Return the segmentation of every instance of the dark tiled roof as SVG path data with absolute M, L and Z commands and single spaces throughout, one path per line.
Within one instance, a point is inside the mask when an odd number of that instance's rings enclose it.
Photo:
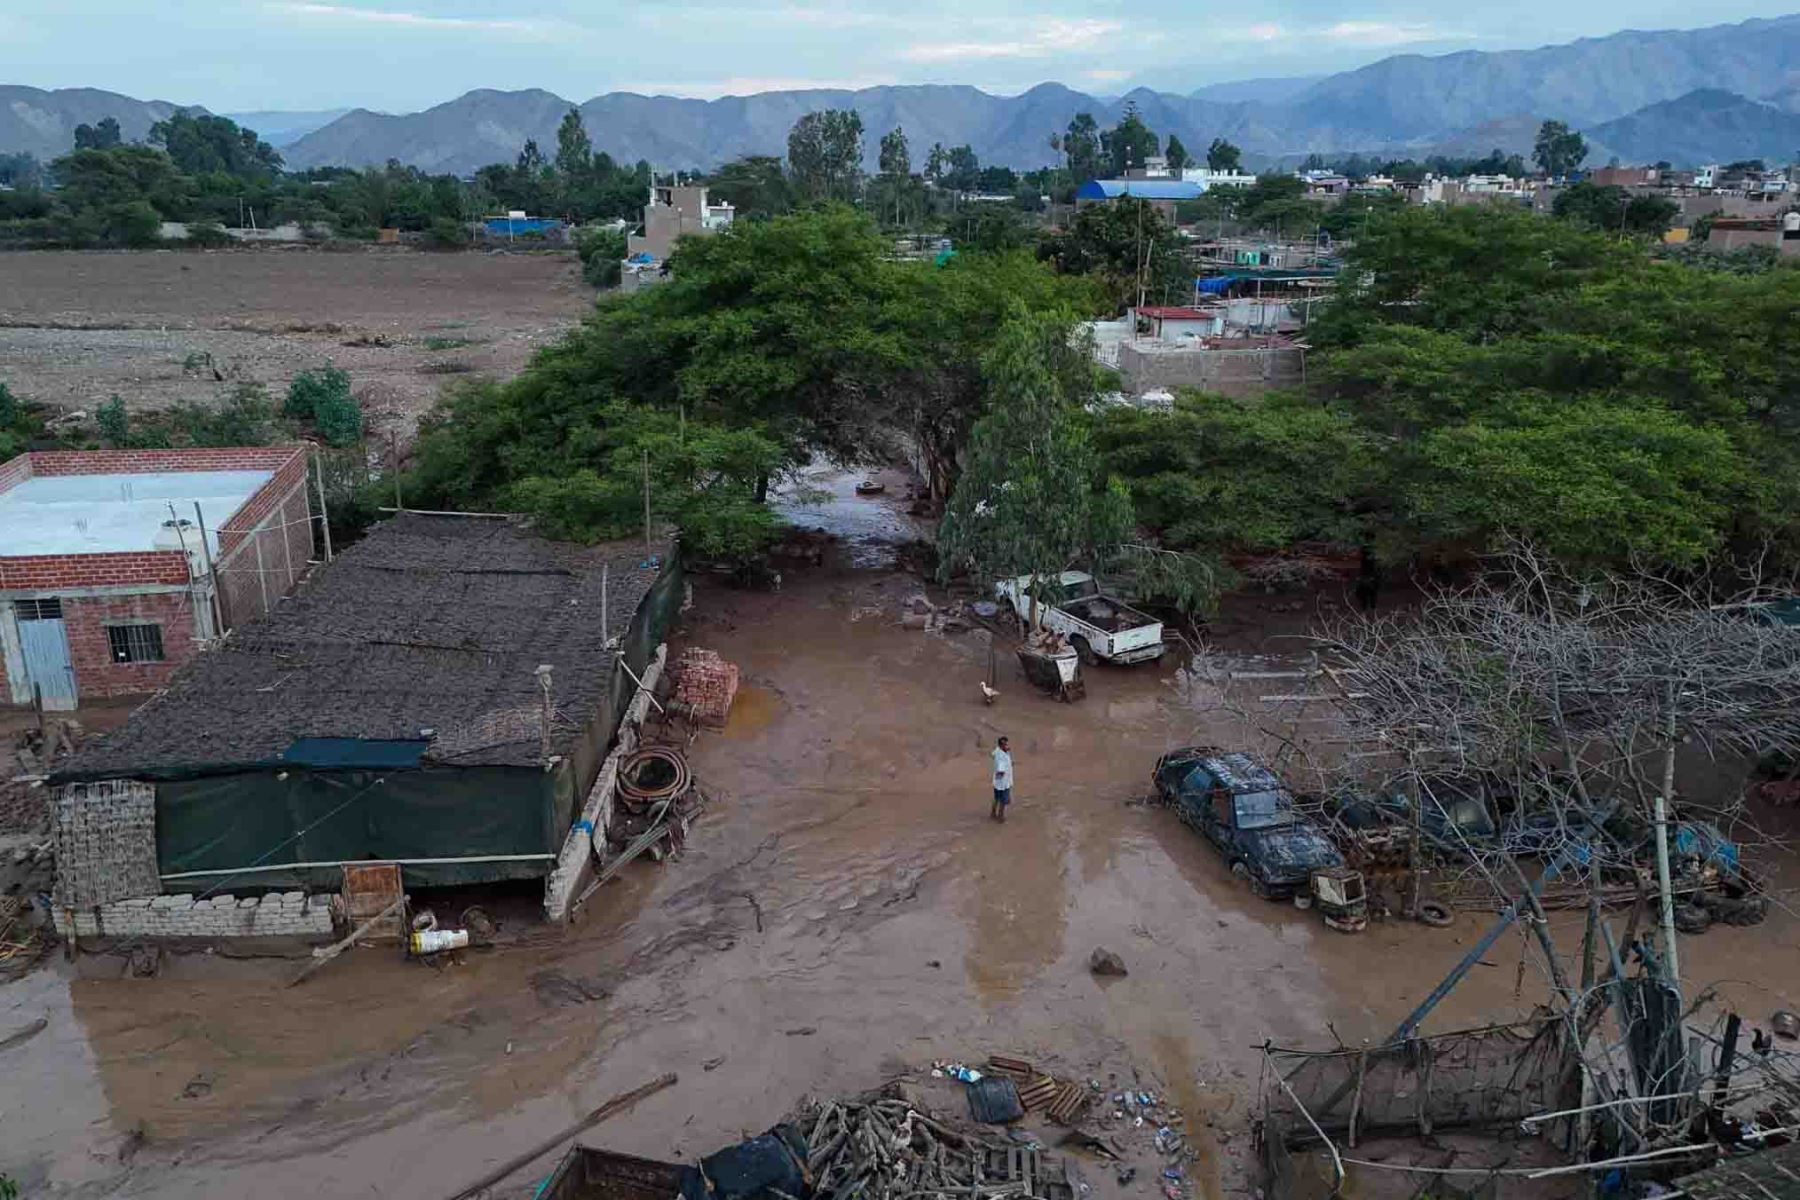
M 534 671 L 542 663 L 553 667 L 553 752 L 565 753 L 607 694 L 614 656 L 601 623 L 603 573 L 607 580 L 607 624 L 621 637 L 661 570 L 645 564 L 643 543 L 581 546 L 544 540 L 519 520 L 408 514 L 385 521 L 310 579 L 270 615 L 240 626 L 217 648 L 202 654 L 178 674 L 167 692 L 137 711 L 125 726 L 91 743 L 59 770 L 59 778 L 178 773 L 274 761 L 297 738 L 411 739 L 433 730 L 427 762 L 524 765 L 538 762 L 540 689 Z

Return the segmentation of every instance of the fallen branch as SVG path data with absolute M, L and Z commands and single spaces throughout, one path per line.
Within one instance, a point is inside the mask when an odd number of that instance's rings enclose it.
M 511 1159 L 478 1180 L 451 1196 L 448 1200 L 467 1200 L 495 1184 L 594 1125 L 626 1111 L 640 1101 L 678 1082 L 676 1073 L 668 1073 L 638 1088 L 610 1099 L 578 1121 L 535 1147 Z

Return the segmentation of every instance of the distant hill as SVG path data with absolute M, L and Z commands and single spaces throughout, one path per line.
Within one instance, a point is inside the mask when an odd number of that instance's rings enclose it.
M 1251 167 L 1317 152 L 1420 155 L 1452 148 L 1458 153 L 1525 152 L 1540 118 L 1565 119 L 1621 158 L 1728 159 L 1730 147 L 1780 135 L 1760 109 L 1742 109 L 1733 118 L 1714 107 L 1659 108 L 1703 90 L 1771 98 L 1774 112 L 1800 107 L 1800 14 L 1693 30 L 1633 31 L 1530 50 L 1394 56 L 1362 68 L 1316 79 L 1255 79 L 1209 85 L 1184 94 L 1139 88 L 1122 97 L 1099 98 L 1050 82 L 1005 98 L 965 86 L 933 85 L 767 92 L 708 101 L 611 92 L 578 105 L 596 146 L 625 161 L 647 160 L 660 169 L 707 169 L 741 154 L 783 154 L 790 125 L 807 111 L 853 106 L 863 117 L 869 165 L 873 166 L 879 135 L 897 125 L 905 128 L 917 163 L 934 143 L 971 145 L 984 162 L 1031 169 L 1053 161 L 1049 138 L 1085 110 L 1105 126 L 1132 102 L 1160 135 L 1176 134 L 1196 154 L 1221 135 L 1241 146 Z M 371 165 L 395 159 L 430 170 L 466 174 L 487 163 L 512 160 L 529 137 L 550 154 L 557 125 L 572 102 L 543 90 L 506 92 L 483 89 L 415 114 L 387 115 L 356 109 L 307 132 L 304 122 L 326 114 L 243 113 L 250 125 L 280 145 L 290 166 Z M 105 115 L 103 103 L 76 110 L 74 97 L 107 97 L 107 93 L 0 89 L 0 104 L 16 94 L 25 100 L 0 111 L 0 151 L 27 148 L 47 157 L 66 150 L 75 123 Z M 120 114 L 129 137 L 154 118 Z M 112 107 L 157 108 L 117 96 Z M 1687 132 L 1674 123 L 1685 117 L 1703 122 Z
M 318 111 L 266 111 L 234 112 L 222 114 L 242 127 L 254 130 L 262 139 L 279 150 L 308 134 L 331 123 L 351 110 L 343 108 Z
M 1775 162 L 1789 162 L 1800 150 L 1800 114 L 1718 89 L 1700 89 L 1670 101 L 1648 106 L 1623 118 L 1595 126 L 1591 132 L 1623 160 L 1638 162 L 1666 159 L 1682 166 L 1760 158 Z
M 75 128 L 81 124 L 95 124 L 109 116 L 118 120 L 124 140 L 143 140 L 152 124 L 188 107 L 161 101 L 144 101 L 100 89 L 72 88 L 49 91 L 22 86 L 0 85 L 0 153 L 27 151 L 45 162 L 66 153 L 72 148 Z

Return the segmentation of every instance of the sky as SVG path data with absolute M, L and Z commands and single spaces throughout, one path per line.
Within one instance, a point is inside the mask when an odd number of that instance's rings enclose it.
M 224 111 L 366 108 L 394 112 L 418 110 L 476 88 L 542 88 L 577 102 L 614 90 L 703 97 L 809 87 L 859 87 L 890 83 L 960 83 L 1012 94 L 1049 79 L 1102 96 L 1140 85 L 1171 91 L 1254 77 L 1315 75 L 1351 68 L 1394 54 L 1523 48 L 1632 29 L 1681 28 L 1781 15 L 1800 4 L 1675 0 L 1516 0 L 1499 6 L 1419 0 L 1240 0 L 1232 5 L 1112 0 L 766 0 L 516 0 L 511 5 L 460 0 L 180 0 L 68 0 L 30 6 L 0 1 L 0 82 L 48 88 L 86 86 Z

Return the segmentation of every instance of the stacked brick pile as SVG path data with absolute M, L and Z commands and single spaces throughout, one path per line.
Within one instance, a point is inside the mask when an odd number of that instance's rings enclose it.
M 694 719 L 710 727 L 722 728 L 725 724 L 739 684 L 739 670 L 737 666 L 721 658 L 716 652 L 692 646 L 683 652 L 677 662 L 675 700 L 693 714 Z
M 82 909 L 132 897 L 153 896 L 161 890 L 155 846 L 155 794 L 152 786 L 129 781 L 105 781 L 97 783 L 68 785 L 58 790 L 52 809 L 54 847 L 57 872 L 53 897 L 57 906 Z
M 308 896 L 296 891 L 255 897 L 217 895 L 198 900 L 192 895 L 165 895 L 125 900 L 73 913 L 73 933 L 85 937 L 96 936 L 212 939 L 238 937 L 290 936 L 328 938 L 334 931 L 333 898 L 328 895 Z M 55 928 L 66 937 L 71 931 L 65 909 L 54 909 Z

